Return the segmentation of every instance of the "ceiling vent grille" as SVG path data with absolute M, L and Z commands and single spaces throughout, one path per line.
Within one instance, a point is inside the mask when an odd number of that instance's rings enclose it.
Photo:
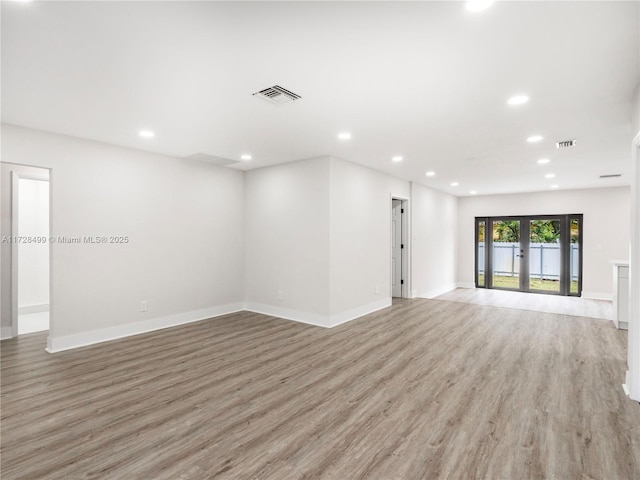
M 239 163 L 239 160 L 235 160 L 200 152 L 195 154 L 184 157 L 182 157 L 186 159 L 199 161 L 209 163 L 218 166 L 228 166 L 234 164 Z
M 604 179 L 605 178 L 615 178 L 620 177 L 623 175 L 621 174 L 607 174 L 605 175 L 600 175 L 599 179 L 600 178 Z
M 282 87 L 275 85 L 275 86 L 264 89 L 253 94 L 253 96 L 257 96 L 275 104 L 281 104 L 297 100 L 302 97 Z
M 559 149 L 564 148 L 568 148 L 576 146 L 577 142 L 574 138 L 573 140 L 569 140 L 558 142 L 556 142 L 556 148 Z

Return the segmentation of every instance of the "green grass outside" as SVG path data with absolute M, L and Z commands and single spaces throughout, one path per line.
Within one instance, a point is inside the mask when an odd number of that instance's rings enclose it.
M 553 292 L 559 292 L 559 282 L 554 280 L 547 280 L 534 278 L 530 278 L 530 290 L 537 290 Z M 493 276 L 493 287 L 500 288 L 519 289 L 519 277 L 515 276 L 514 277 L 508 276 Z M 570 287 L 570 293 L 578 293 L 578 285 L 577 281 L 572 281 Z M 483 274 L 480 274 L 478 278 L 479 286 L 485 286 L 485 279 Z

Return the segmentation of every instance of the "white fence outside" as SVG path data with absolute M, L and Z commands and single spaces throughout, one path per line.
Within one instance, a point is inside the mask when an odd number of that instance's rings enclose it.
M 560 280 L 561 257 L 560 245 L 556 243 L 530 243 L 529 260 L 529 277 L 550 280 Z M 520 255 L 520 244 L 509 242 L 493 242 L 493 275 L 510 276 L 518 276 L 520 264 L 518 255 Z M 577 281 L 579 274 L 579 244 L 571 244 L 571 281 Z M 479 258 L 484 258 L 484 241 L 478 244 Z M 484 275 L 484 265 L 479 265 L 479 273 Z

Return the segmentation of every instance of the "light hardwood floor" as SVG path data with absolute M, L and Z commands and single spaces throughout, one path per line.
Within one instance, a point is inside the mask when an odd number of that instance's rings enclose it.
M 342 479 L 567 479 L 631 480 L 640 478 L 640 405 L 625 398 L 620 385 L 624 377 L 626 334 L 607 321 L 435 300 L 396 301 L 392 307 L 329 330 L 246 312 L 53 355 L 43 352 L 45 334 L 37 333 L 2 342 L 1 479 Z

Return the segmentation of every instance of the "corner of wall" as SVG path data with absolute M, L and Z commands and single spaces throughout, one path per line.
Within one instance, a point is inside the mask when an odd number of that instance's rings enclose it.
M 632 117 L 631 115 L 632 123 L 632 136 L 635 137 L 640 131 L 640 83 L 636 89 L 635 94 L 632 100 Z

